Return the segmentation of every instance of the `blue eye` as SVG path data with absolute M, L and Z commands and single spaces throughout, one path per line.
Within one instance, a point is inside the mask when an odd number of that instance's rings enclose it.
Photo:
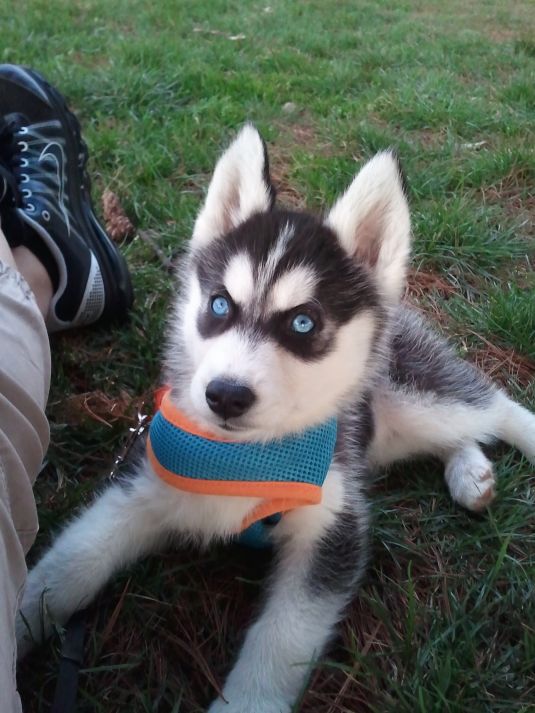
M 224 296 L 218 295 L 213 297 L 211 301 L 211 309 L 214 315 L 218 317 L 223 317 L 229 314 L 230 308 L 229 302 Z
M 292 330 L 300 334 L 306 334 L 310 332 L 314 329 L 315 325 L 314 321 L 308 315 L 304 314 L 297 314 L 291 323 Z

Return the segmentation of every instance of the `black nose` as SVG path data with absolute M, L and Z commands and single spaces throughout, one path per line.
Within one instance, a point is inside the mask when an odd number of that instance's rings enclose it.
M 211 410 L 226 419 L 232 417 L 240 416 L 248 410 L 252 405 L 256 398 L 254 392 L 249 388 L 229 380 L 221 379 L 213 379 L 208 385 L 205 392 L 206 400 Z

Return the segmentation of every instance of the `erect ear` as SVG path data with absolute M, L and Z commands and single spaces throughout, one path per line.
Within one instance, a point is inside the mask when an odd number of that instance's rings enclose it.
M 334 205 L 326 220 L 327 225 L 334 230 L 345 250 L 358 261 L 366 263 L 375 275 L 378 288 L 389 301 L 398 302 L 402 296 L 410 248 L 410 218 L 400 166 L 394 153 L 387 151 L 378 154 L 363 167 L 347 190 Z
M 195 222 L 192 239 L 194 245 L 201 245 L 214 238 L 225 234 L 255 213 L 268 211 L 272 208 L 276 194 L 269 177 L 269 163 L 265 145 L 259 133 L 252 124 L 246 124 L 218 161 L 209 187 L 205 202 Z

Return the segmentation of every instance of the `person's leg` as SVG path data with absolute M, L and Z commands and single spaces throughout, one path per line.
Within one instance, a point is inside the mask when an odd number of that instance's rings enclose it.
M 40 311 L 45 319 L 48 313 L 53 295 L 53 286 L 48 273 L 44 266 L 29 249 L 23 246 L 19 246 L 12 251 L 15 261 L 17 270 L 21 273 L 30 287 L 33 293 Z
M 44 318 L 48 312 L 53 295 L 53 286 L 49 274 L 44 266 L 29 249 L 23 246 L 15 248 L 11 248 L 0 227 L 0 261 L 21 273 L 30 287 L 33 293 L 40 311 Z
M 50 374 L 50 355 L 48 338 L 43 317 L 52 295 L 50 280 L 38 261 L 30 252 L 30 257 L 19 249 L 11 250 L 4 235 L 0 229 L 0 687 L 3 712 L 12 713 L 20 710 L 20 701 L 16 691 L 15 676 L 16 647 L 14 631 L 15 615 L 26 577 L 25 555 L 34 541 L 38 527 L 36 509 L 32 487 L 48 445 L 49 431 L 44 411 L 48 394 Z M 38 294 L 41 303 L 38 308 L 32 289 Z M 22 276 L 23 271 L 32 285 Z
M 0 226 L 0 261 L 6 265 L 16 269 L 16 264 L 14 256 L 12 250 L 5 237 Z
M 50 374 L 50 356 L 47 332 L 124 319 L 131 305 L 133 297 L 128 269 L 119 251 L 100 224 L 93 210 L 89 192 L 90 181 L 86 169 L 88 154 L 77 119 L 69 110 L 59 92 L 35 71 L 21 66 L 0 64 L 0 224 L 4 232 L 0 236 L 0 687 L 1 713 L 12 713 L 21 710 L 14 679 L 15 642 L 14 625 L 18 600 L 26 578 L 25 555 L 34 540 L 37 529 L 37 518 L 32 488 L 48 444 L 49 432 L 44 411 L 48 394 Z

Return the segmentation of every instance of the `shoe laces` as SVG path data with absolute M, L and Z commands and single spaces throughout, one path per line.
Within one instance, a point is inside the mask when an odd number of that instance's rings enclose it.
M 17 205 L 21 206 L 27 213 L 34 213 L 38 210 L 32 196 L 41 194 L 47 204 L 51 193 L 63 192 L 63 183 L 60 176 L 60 163 L 63 169 L 64 155 L 63 150 L 56 137 L 52 140 L 46 136 L 46 131 L 52 124 L 43 123 L 34 125 L 27 124 L 23 115 L 15 114 L 3 118 L 0 128 L 0 157 L 7 169 L 1 173 L 6 181 L 8 172 L 12 177 L 9 186 Z M 47 221 L 51 218 L 48 210 L 44 210 L 42 214 Z M 52 180 L 53 186 L 49 186 Z

